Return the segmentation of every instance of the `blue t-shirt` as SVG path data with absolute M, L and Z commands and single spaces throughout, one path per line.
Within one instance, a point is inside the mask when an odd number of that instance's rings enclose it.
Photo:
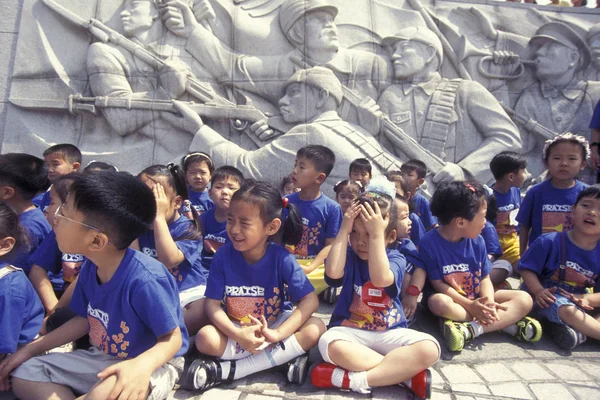
M 494 189 L 493 192 L 496 199 L 497 205 L 496 232 L 500 235 L 509 235 L 516 234 L 518 225 L 516 218 L 521 204 L 521 192 L 519 188 L 515 187 L 511 187 L 507 193 L 500 193 Z
M 425 270 L 425 266 L 414 243 L 409 239 L 402 239 L 396 242 L 396 248 L 406 259 L 407 265 L 406 269 L 406 273 L 412 273 L 415 267 Z
M 47 209 L 51 202 L 50 195 L 50 189 L 44 193 L 40 201 L 39 202 L 39 209 L 43 212 L 45 213 Z
M 529 245 L 531 245 L 535 239 L 543 233 L 568 231 L 573 228 L 571 211 L 578 195 L 582 191 L 589 186 L 577 180 L 573 188 L 561 189 L 556 188 L 552 185 L 551 180 L 547 180 L 530 188 L 522 202 L 521 207 L 517 216 L 517 220 L 520 224 L 531 228 L 529 235 Z
M 215 215 L 215 208 L 212 208 L 200 216 L 202 226 L 203 238 L 203 245 L 201 253 L 201 262 L 203 267 L 207 270 L 209 270 L 215 253 L 225 244 L 230 241 L 226 232 L 226 221 L 218 222 Z
M 41 209 L 42 202 L 44 201 L 44 196 L 48 195 L 49 191 L 48 189 L 48 191 L 37 194 L 32 200 L 32 203 Z
M 421 240 L 424 235 L 427 231 L 423 223 L 420 218 L 415 212 L 409 214 L 409 218 L 412 222 L 410 234 L 410 238 L 412 242 L 413 242 L 415 246 L 419 246 Z
M 426 267 L 429 280 L 442 280 L 462 295 L 472 300 L 478 298 L 480 294 L 480 281 L 490 274 L 491 265 L 483 237 L 479 236 L 475 239 L 464 238 L 457 243 L 449 242 L 440 235 L 437 228 L 427 233 L 422 239 L 419 252 Z
M 287 285 L 287 295 L 294 304 L 315 290 L 296 260 L 286 249 L 272 242 L 268 244 L 265 255 L 255 264 L 248 264 L 241 253 L 234 248 L 231 242 L 225 245 L 215 254 L 207 283 L 206 297 L 211 299 L 224 301 L 225 311 L 232 320 L 239 322 L 250 322 L 249 315 L 259 319 L 262 314 L 268 322 L 274 321 L 284 309 L 284 285 Z
M 31 256 L 31 265 L 35 264 L 39 266 L 50 273 L 49 278 L 55 290 L 62 290 L 65 282 L 70 283 L 78 276 L 82 264 L 85 258 L 82 254 L 74 254 L 62 253 L 59 248 L 56 239 L 56 235 L 53 230 L 46 237 Z
M 200 254 L 202 245 L 200 240 L 178 240 L 178 238 L 185 237 L 189 230 L 193 228 L 193 222 L 181 214 L 179 218 L 168 225 L 170 233 L 177 247 L 184 254 L 184 261 L 177 266 L 169 270 L 174 277 L 180 291 L 190 288 L 206 284 L 207 272 L 203 267 L 202 269 Z M 154 230 L 149 230 L 141 235 L 138 240 L 140 251 L 153 258 L 157 259 L 157 254 L 154 234 Z
M 196 210 L 199 215 L 201 215 L 205 212 L 213 208 L 214 208 L 214 203 L 210 198 L 207 190 L 200 192 L 193 191 L 190 187 L 188 190 L 189 204 Z M 182 213 L 190 212 L 190 210 L 187 201 L 182 208 Z
M 421 220 L 426 231 L 438 223 L 437 219 L 431 212 L 430 208 L 430 204 L 426 197 L 417 192 L 412 198 L 416 213 Z
M 594 288 L 594 293 L 600 292 L 600 284 L 598 277 L 600 270 L 600 243 L 592 250 L 584 250 L 574 244 L 569 238 L 566 232 L 560 233 L 554 233 L 542 234 L 534 241 L 521 258 L 518 270 L 531 270 L 537 274 L 541 284 L 546 288 L 558 286 L 569 292 L 583 294 L 588 287 Z M 528 290 L 524 282 L 521 288 Z M 565 265 L 561 272 L 560 265 Z
M 37 208 L 22 213 L 19 217 L 20 223 L 28 237 L 29 241 L 29 248 L 27 252 L 21 250 L 11 262 L 15 267 L 22 268 L 28 275 L 31 267 L 30 257 L 48 234 L 53 230 L 41 210 Z
M 330 278 L 325 274 L 325 280 L 328 285 L 334 287 L 343 286 L 331 317 L 329 327 L 343 326 L 373 331 L 383 331 L 396 328 L 407 328 L 407 323 L 400 300 L 400 295 L 402 283 L 406 269 L 406 259 L 396 250 L 387 250 L 390 269 L 394 276 L 394 283 L 386 288 L 381 288 L 389 298 L 383 303 L 388 307 L 384 309 L 379 309 L 369 306 L 363 299 L 363 286 L 370 282 L 370 276 L 367 261 L 360 259 L 353 250 L 349 247 L 347 251 L 343 277 L 335 280 Z M 366 292 L 379 289 L 374 288 Z
M 189 339 L 183 319 L 176 282 L 173 277 L 160 262 L 132 249 L 126 249 L 125 255 L 114 274 L 108 282 L 100 285 L 97 275 L 97 266 L 88 259 L 83 265 L 69 307 L 77 314 L 88 319 L 90 341 L 107 354 L 124 359 L 135 358 L 155 345 L 158 338 L 179 327 L 181 329 L 182 345 L 175 355 L 182 356 L 188 351 Z
M 340 205 L 322 193 L 316 200 L 308 201 L 300 200 L 298 191 L 287 196 L 289 203 L 296 205 L 299 209 L 303 223 L 303 234 L 300 243 L 294 246 L 286 246 L 291 253 L 298 259 L 307 259 L 314 258 L 325 246 L 326 239 L 335 238 L 341 225 L 342 218 L 342 214 Z M 288 215 L 285 209 L 284 218 Z
M 0 279 L 0 355 L 16 352 L 18 346 L 22 346 L 32 341 L 38 334 L 41 328 L 45 313 L 44 308 L 31 283 L 22 271 L 14 271 Z M 6 263 L 0 261 L 0 269 L 6 266 Z
M 503 253 L 495 226 L 490 222 L 486 221 L 485 225 L 481 233 L 485 243 L 486 249 L 488 255 L 492 255 L 496 257 L 500 257 Z

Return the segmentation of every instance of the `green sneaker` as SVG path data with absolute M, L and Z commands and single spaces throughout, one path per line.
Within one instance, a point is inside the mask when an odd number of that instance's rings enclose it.
M 515 337 L 520 341 L 537 342 L 541 339 L 542 335 L 542 328 L 540 323 L 535 319 L 527 316 L 522 319 L 516 323 L 518 329 Z M 527 338 L 527 333 L 530 326 L 533 331 L 533 335 L 529 338 Z
M 448 346 L 450 351 L 456 351 L 454 352 L 462 351 L 465 345 L 474 335 L 473 333 L 469 336 L 468 334 L 470 326 L 468 324 L 456 322 L 449 320 L 445 320 L 443 327 L 443 334 Z

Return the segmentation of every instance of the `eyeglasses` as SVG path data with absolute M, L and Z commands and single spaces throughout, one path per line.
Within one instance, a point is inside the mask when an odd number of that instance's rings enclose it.
M 65 216 L 62 211 L 62 209 L 65 204 L 63 202 L 56 210 L 54 216 L 55 219 L 58 218 L 64 219 L 71 222 L 78 224 L 90 229 L 94 230 L 107 236 L 103 231 L 96 227 L 70 218 Z

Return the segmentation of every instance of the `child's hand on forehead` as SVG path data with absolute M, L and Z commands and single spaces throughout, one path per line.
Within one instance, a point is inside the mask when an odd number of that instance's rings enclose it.
M 384 233 L 389 221 L 389 216 L 383 217 L 379 206 L 377 202 L 374 202 L 374 206 L 372 208 L 370 204 L 365 203 L 360 206 L 361 213 L 360 214 L 362 220 L 369 235 L 372 236 Z
M 162 184 L 156 182 L 153 187 L 153 192 L 156 200 L 157 210 L 156 218 L 161 218 L 166 219 L 166 216 L 169 210 L 170 204 L 169 198 L 167 197 L 166 193 Z
M 342 225 L 341 229 L 345 229 L 349 231 L 351 230 L 355 219 L 359 214 L 361 210 L 360 206 L 356 200 L 347 208 L 347 209 L 343 216 Z

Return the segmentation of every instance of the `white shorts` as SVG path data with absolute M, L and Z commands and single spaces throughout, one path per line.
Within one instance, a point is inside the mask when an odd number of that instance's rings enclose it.
M 31 358 L 11 373 L 13 377 L 29 381 L 53 383 L 71 388 L 76 395 L 87 394 L 99 380 L 97 374 L 106 368 L 124 360 L 106 354 L 95 346 L 87 350 L 77 350 L 71 353 L 54 353 Z M 148 397 L 149 400 L 165 400 L 178 380 L 183 368 L 183 357 L 176 357 L 166 364 L 154 371 L 151 377 L 150 384 L 151 391 Z
M 179 292 L 180 306 L 182 309 L 189 304 L 197 300 L 205 298 L 206 285 L 200 285 L 195 287 L 189 288 Z
M 411 345 L 422 341 L 429 340 L 436 344 L 438 351 L 438 361 L 441 354 L 441 349 L 437 340 L 431 335 L 408 328 L 399 328 L 383 331 L 371 331 L 348 327 L 337 326 L 329 329 L 326 333 L 322 335 L 319 341 L 318 346 L 320 353 L 325 361 L 334 364 L 329 356 L 328 351 L 329 344 L 337 340 L 342 340 L 363 345 L 385 356 L 387 354 L 397 348 Z

